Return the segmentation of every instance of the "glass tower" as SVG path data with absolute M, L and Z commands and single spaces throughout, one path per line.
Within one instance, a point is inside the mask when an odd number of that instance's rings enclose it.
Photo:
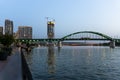
M 47 24 L 47 34 L 49 39 L 50 37 L 50 39 L 54 38 L 54 27 L 55 23 L 52 21 L 48 21 Z

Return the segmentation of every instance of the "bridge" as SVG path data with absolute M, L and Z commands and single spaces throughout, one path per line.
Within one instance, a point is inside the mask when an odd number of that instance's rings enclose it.
M 49 38 L 37 39 L 16 39 L 16 42 L 30 43 L 41 42 L 55 42 L 70 41 L 83 41 L 81 40 L 90 41 L 110 41 L 110 45 L 113 46 L 114 46 L 115 43 L 120 43 L 120 39 L 115 39 L 109 36 L 102 33 L 91 31 L 79 31 L 81 32 L 76 32 L 65 36 L 61 38 L 47 39 Z

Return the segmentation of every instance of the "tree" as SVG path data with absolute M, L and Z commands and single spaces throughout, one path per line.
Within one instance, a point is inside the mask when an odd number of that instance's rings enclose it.
M 9 47 L 14 41 L 14 37 L 11 35 L 6 34 L 4 35 L 0 35 L 0 43 L 4 45 L 5 46 Z

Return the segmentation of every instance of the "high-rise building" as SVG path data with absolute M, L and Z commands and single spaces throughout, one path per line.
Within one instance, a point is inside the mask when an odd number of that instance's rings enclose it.
M 28 26 L 19 26 L 17 34 L 17 38 L 20 39 L 32 39 L 32 27 Z
M 4 27 L 0 26 L 0 35 L 3 35 L 3 28 Z
M 5 34 L 13 35 L 13 21 L 6 19 L 5 22 Z
M 48 21 L 47 24 L 47 32 L 48 38 L 52 38 L 50 39 L 54 38 L 54 26 L 56 24 L 52 21 Z

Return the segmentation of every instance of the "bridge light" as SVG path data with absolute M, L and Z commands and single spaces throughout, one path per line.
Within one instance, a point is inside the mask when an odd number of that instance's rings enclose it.
M 44 39 L 43 41 L 49 41 L 45 39 Z

